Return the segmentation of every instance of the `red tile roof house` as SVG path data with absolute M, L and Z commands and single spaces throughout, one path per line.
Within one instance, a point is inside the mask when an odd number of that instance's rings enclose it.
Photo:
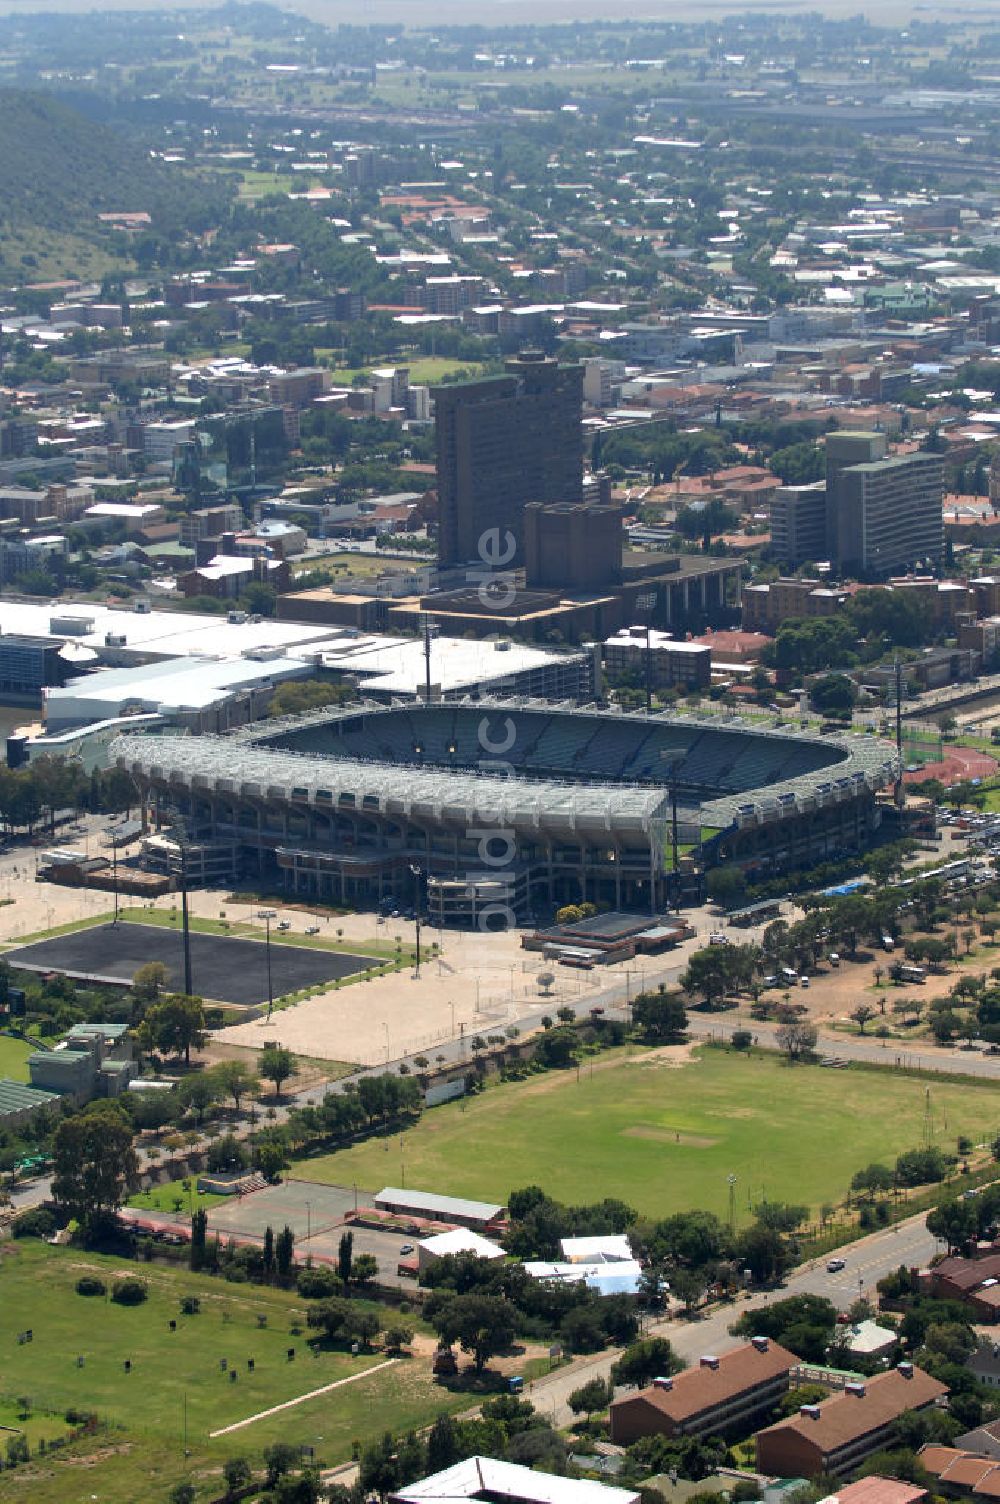
M 925 1410 L 947 1397 L 948 1388 L 911 1363 L 901 1363 L 897 1368 L 860 1382 L 846 1385 L 845 1390 L 816 1405 L 802 1405 L 798 1414 L 758 1432 L 756 1439 L 758 1471 L 785 1477 L 813 1477 L 826 1473 L 834 1476 L 851 1471 L 891 1439 L 894 1423 L 906 1412 Z
M 610 1409 L 611 1440 L 623 1445 L 648 1435 L 678 1436 L 751 1429 L 751 1423 L 769 1413 L 790 1387 L 790 1372 L 799 1362 L 795 1355 L 765 1337 L 758 1337 L 720 1356 L 703 1356 L 698 1364 L 670 1378 L 655 1379 L 651 1386 L 612 1402 Z
M 834 1494 L 829 1495 L 819 1504 L 921 1504 L 928 1496 L 927 1490 L 912 1484 L 878 1475 L 873 1475 L 845 1485 Z

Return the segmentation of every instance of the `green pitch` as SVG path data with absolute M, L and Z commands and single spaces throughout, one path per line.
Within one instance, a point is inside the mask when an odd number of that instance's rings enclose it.
M 737 1175 L 737 1213 L 746 1222 L 748 1201 L 781 1200 L 817 1207 L 843 1198 L 855 1170 L 875 1160 L 891 1163 L 899 1152 L 923 1142 L 926 1082 L 880 1072 L 787 1065 L 777 1057 L 703 1049 L 681 1067 L 657 1051 L 601 1058 L 576 1070 L 535 1077 L 431 1110 L 402 1138 L 378 1139 L 295 1166 L 296 1177 L 375 1190 L 388 1183 L 502 1202 L 512 1189 L 536 1183 L 557 1198 L 576 1204 L 617 1196 L 651 1217 L 696 1207 L 728 1216 L 730 1173 Z M 953 1152 L 959 1133 L 982 1142 L 1000 1129 L 1000 1092 L 992 1085 L 930 1083 L 934 1143 Z

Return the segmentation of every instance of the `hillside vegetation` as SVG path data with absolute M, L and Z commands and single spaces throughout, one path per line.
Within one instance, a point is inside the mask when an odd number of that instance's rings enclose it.
M 0 274 L 27 281 L 54 270 L 53 256 L 60 260 L 59 270 L 66 275 L 85 270 L 64 261 L 89 260 L 84 253 L 89 246 L 111 258 L 128 256 L 123 235 L 100 223 L 99 214 L 115 211 L 147 212 L 151 218 L 150 235 L 160 238 L 203 229 L 216 222 L 232 187 L 224 179 L 207 177 L 153 159 L 145 147 L 45 95 L 0 88 Z

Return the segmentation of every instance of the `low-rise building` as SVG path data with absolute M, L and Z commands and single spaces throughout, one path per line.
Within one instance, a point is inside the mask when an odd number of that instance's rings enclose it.
M 674 639 L 662 631 L 652 630 L 648 634 L 645 627 L 633 626 L 624 628 L 604 642 L 604 663 L 606 672 L 611 678 L 634 674 L 644 681 L 647 670 L 652 689 L 708 689 L 711 683 L 711 648 L 702 643 Z
M 384 1187 L 373 1199 L 373 1204 L 378 1210 L 400 1216 L 434 1220 L 461 1227 L 489 1229 L 498 1227 L 504 1219 L 505 1208 L 501 1205 L 394 1187 Z
M 801 1406 L 798 1414 L 759 1431 L 756 1440 L 758 1470 L 783 1476 L 815 1477 L 821 1474 L 837 1476 L 851 1471 L 890 1440 L 896 1423 L 904 1414 L 934 1407 L 948 1395 L 948 1387 L 908 1361 L 897 1368 L 862 1381 L 848 1383 L 843 1391 L 820 1403 Z
M 936 1298 L 958 1301 L 969 1307 L 975 1320 L 987 1323 L 995 1323 L 1000 1315 L 1000 1252 L 976 1259 L 965 1258 L 958 1255 L 947 1257 L 921 1276 L 921 1281 Z
M 482 1456 L 473 1456 L 423 1480 L 407 1485 L 389 1495 L 390 1504 L 460 1504 L 464 1501 L 481 1501 L 485 1504 L 639 1504 L 638 1491 L 612 1487 L 590 1480 L 557 1476 L 512 1463 Z
M 490 1260 L 502 1259 L 506 1256 L 503 1248 L 498 1244 L 482 1236 L 469 1227 L 457 1227 L 452 1230 L 423 1239 L 418 1245 L 418 1267 L 421 1272 L 444 1257 L 462 1254 L 471 1254 L 478 1258 Z
M 624 1445 L 645 1436 L 660 1435 L 669 1437 L 747 1431 L 774 1408 L 790 1387 L 790 1375 L 798 1360 L 793 1353 L 765 1337 L 758 1337 L 719 1356 L 703 1355 L 698 1364 L 674 1376 L 656 1378 L 651 1386 L 612 1402 L 610 1409 L 610 1431 L 613 1442 Z

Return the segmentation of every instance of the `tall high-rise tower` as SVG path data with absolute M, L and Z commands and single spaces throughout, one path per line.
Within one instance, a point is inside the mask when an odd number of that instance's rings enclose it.
M 523 563 L 522 517 L 525 503 L 581 502 L 583 493 L 582 367 L 559 365 L 554 359 L 527 352 L 506 362 L 506 375 L 435 389 L 439 518 L 439 560 L 443 567 L 481 559 L 481 539 L 493 529 L 510 530 L 518 544 L 514 567 Z

